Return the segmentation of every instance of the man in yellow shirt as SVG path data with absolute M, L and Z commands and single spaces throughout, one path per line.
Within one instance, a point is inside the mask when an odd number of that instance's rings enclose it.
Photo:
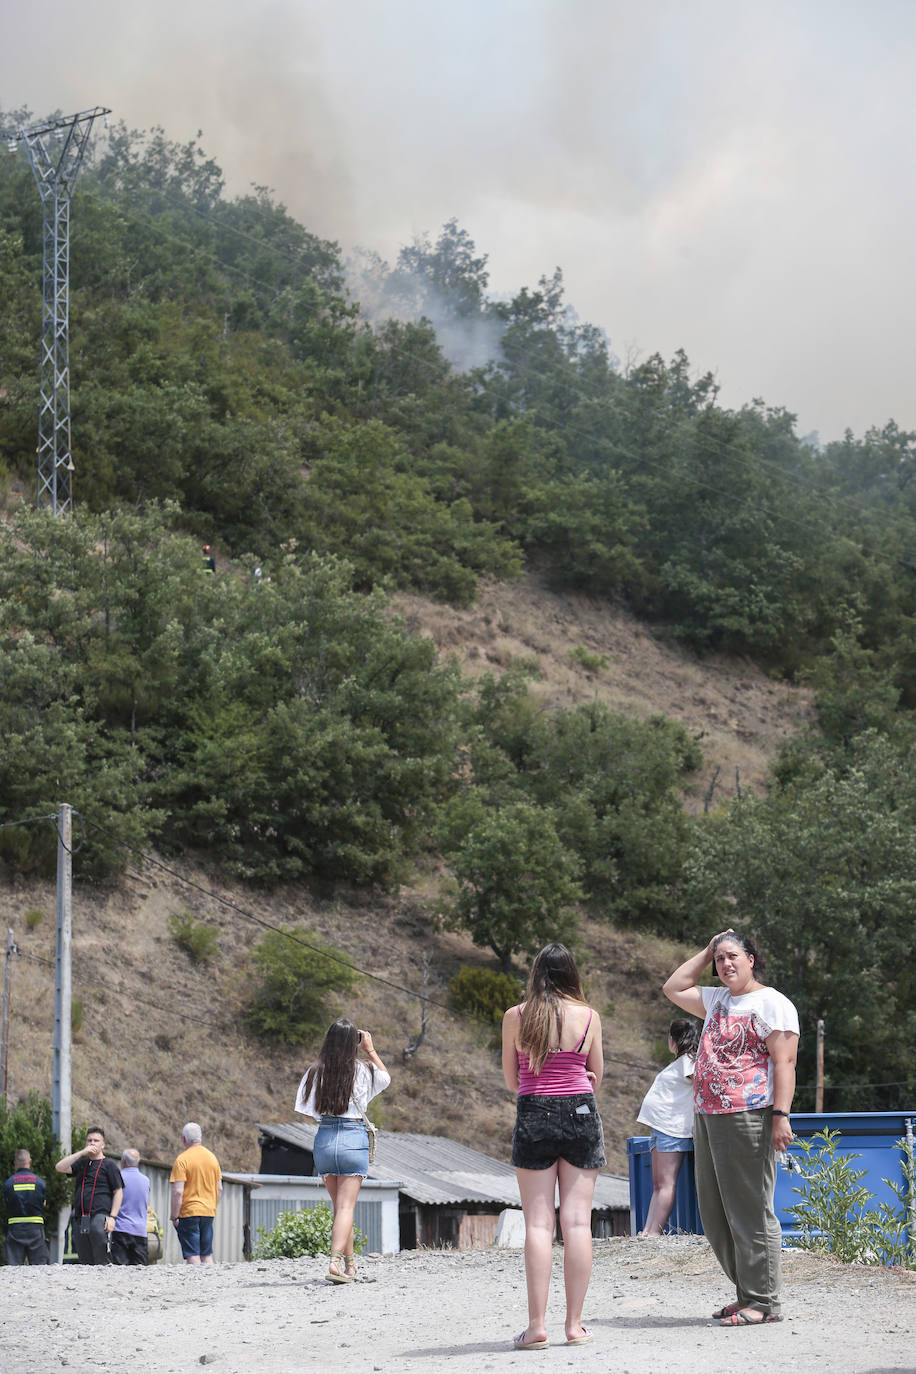
M 181 1134 L 183 1149 L 174 1162 L 170 1178 L 171 1190 L 170 1218 L 175 1226 L 184 1259 L 190 1265 L 213 1264 L 213 1224 L 222 1188 L 221 1169 L 217 1157 L 201 1144 L 202 1132 L 198 1123 L 185 1124 Z

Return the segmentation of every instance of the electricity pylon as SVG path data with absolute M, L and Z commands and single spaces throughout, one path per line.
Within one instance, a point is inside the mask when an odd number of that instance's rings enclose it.
M 69 343 L 69 230 L 71 197 L 94 120 L 110 112 L 101 106 L 92 110 L 21 128 L 16 133 L 25 144 L 43 206 L 42 330 L 37 478 L 37 506 L 50 508 L 55 516 L 67 513 L 72 508 L 72 462 L 70 428 Z

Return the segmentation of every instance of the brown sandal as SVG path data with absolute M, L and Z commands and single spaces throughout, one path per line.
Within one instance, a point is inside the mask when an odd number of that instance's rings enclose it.
M 719 1322 L 721 1327 L 755 1327 L 782 1321 L 782 1317 L 771 1312 L 763 1312 L 757 1320 L 748 1317 L 745 1311 L 740 1310 Z
M 339 1284 L 351 1283 L 354 1277 L 346 1274 L 347 1261 L 343 1253 L 331 1251 L 329 1259 L 329 1268 L 325 1279 L 329 1282 Z M 336 1266 L 336 1271 L 332 1266 Z

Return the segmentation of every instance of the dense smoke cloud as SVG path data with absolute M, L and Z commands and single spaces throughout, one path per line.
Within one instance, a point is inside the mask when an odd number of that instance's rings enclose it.
M 105 0 L 75 8 L 47 0 L 6 20 L 0 65 L 0 106 L 75 111 L 102 102 L 134 128 L 160 124 L 179 141 L 203 130 L 202 146 L 224 167 L 230 192 L 267 184 L 313 232 L 339 241 L 349 255 L 359 244 L 393 263 L 401 246 L 455 216 L 489 257 L 492 290 L 511 293 L 561 265 L 576 310 L 607 329 L 617 353 L 686 350 L 697 370 L 716 369 L 726 405 L 760 397 L 798 412 L 801 430 L 818 428 L 824 439 L 894 417 L 903 427 L 916 428 L 908 349 L 916 318 L 909 282 L 914 213 L 911 141 L 916 9 L 900 0 L 859 7 L 828 0 L 774 0 L 765 6 L 728 0 L 659 0 L 642 7 L 609 0 L 476 0 L 455 8 L 415 0 L 259 3 L 249 0 L 117 5 Z

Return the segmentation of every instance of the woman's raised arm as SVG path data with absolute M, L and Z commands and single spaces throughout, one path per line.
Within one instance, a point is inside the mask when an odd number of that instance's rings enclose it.
M 730 929 L 713 936 L 706 947 L 686 961 L 674 971 L 663 986 L 663 993 L 672 1002 L 688 1013 L 701 1018 L 705 1018 L 705 1006 L 698 984 L 700 978 L 705 968 L 713 961 L 715 944 L 722 934 L 730 933 Z

